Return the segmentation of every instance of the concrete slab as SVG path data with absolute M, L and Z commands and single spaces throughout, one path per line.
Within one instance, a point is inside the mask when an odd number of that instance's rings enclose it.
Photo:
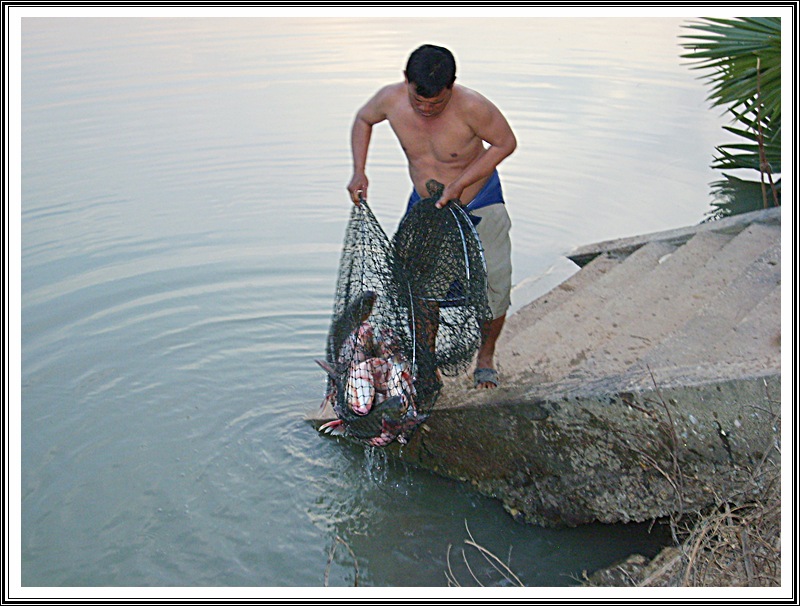
M 505 325 L 504 330 L 499 339 L 498 346 L 501 351 L 510 348 L 515 340 L 525 340 L 523 334 L 525 330 L 539 322 L 542 318 L 574 297 L 586 287 L 595 283 L 624 260 L 606 255 L 600 255 L 580 271 L 574 272 L 561 282 L 527 302 L 514 313 L 509 313 Z
M 639 293 L 635 299 L 622 297 L 612 302 L 604 316 L 609 327 L 608 340 L 595 342 L 595 348 L 583 363 L 569 374 L 569 378 L 584 377 L 588 379 L 621 372 L 682 327 L 706 305 L 713 305 L 713 301 L 731 280 L 751 264 L 754 258 L 775 242 L 777 228 L 760 225 L 752 225 L 735 236 L 710 232 L 700 232 L 639 283 Z M 692 341 L 704 343 L 710 339 L 704 332 L 705 324 L 695 322 L 690 328 Z
M 619 390 L 620 382 L 610 379 L 593 385 L 574 386 L 574 390 L 514 394 L 510 388 L 483 402 L 442 408 L 405 447 L 394 451 L 402 459 L 457 480 L 468 482 L 484 493 L 500 498 L 508 512 L 522 521 L 548 526 L 575 525 L 597 521 L 612 523 L 650 520 L 673 513 L 696 512 L 708 505 L 714 494 L 735 494 L 754 489 L 752 461 L 779 457 L 779 407 L 769 401 L 769 395 L 780 392 L 780 376 L 739 374 L 739 378 L 706 382 L 692 382 L 687 372 L 673 385 L 667 379 L 655 389 L 653 382 L 638 389 Z
M 580 247 L 566 256 L 581 268 L 597 256 L 604 253 L 629 254 L 647 243 L 657 241 L 664 241 L 679 245 L 683 244 L 696 234 L 706 230 L 727 231 L 735 234 L 754 223 L 775 224 L 780 224 L 780 207 L 777 207 L 706 222 L 694 226 L 636 236 L 605 241 Z
M 775 244 L 750 263 L 745 269 L 711 299 L 678 330 L 666 338 L 643 357 L 644 362 L 654 368 L 679 364 L 690 364 L 729 359 L 737 352 L 746 351 L 746 346 L 762 342 L 757 340 L 742 341 L 738 339 L 732 339 L 736 326 L 767 298 L 780 284 L 780 244 Z M 750 358 L 755 359 L 763 357 L 780 359 L 780 347 L 769 347 L 767 351 L 750 351 Z M 780 323 L 771 329 L 780 331 Z M 769 332 L 768 328 L 762 325 L 762 329 Z
M 496 360 L 499 369 L 512 380 L 531 380 L 533 375 L 547 382 L 556 380 L 586 358 L 595 339 L 599 338 L 599 334 L 607 330 L 607 325 L 596 318 L 594 312 L 627 290 L 645 274 L 653 269 L 664 256 L 674 252 L 674 247 L 668 244 L 657 242 L 642 247 L 630 255 L 623 264 L 617 265 L 535 322 L 519 329 L 502 346 L 498 345 Z

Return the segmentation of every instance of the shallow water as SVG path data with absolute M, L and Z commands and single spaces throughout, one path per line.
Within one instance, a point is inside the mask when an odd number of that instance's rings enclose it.
M 686 19 L 287 19 L 283 18 L 25 19 L 22 24 L 21 574 L 23 586 L 294 587 L 350 586 L 445 586 L 449 545 L 455 574 L 464 585 L 475 584 L 462 564 L 462 547 L 482 581 L 503 584 L 466 544 L 467 526 L 477 542 L 502 557 L 527 586 L 571 586 L 582 570 L 595 570 L 635 551 L 652 554 L 659 540 L 645 525 L 548 530 L 514 523 L 498 502 L 461 485 L 386 459 L 382 453 L 317 435 L 302 417 L 320 403 L 325 379 L 312 360 L 323 354 L 343 233 L 350 208 L 344 188 L 350 177 L 349 130 L 355 111 L 379 86 L 399 78 L 409 51 L 425 41 L 445 44 L 457 54 L 459 82 L 481 91 L 502 109 L 517 134 L 520 148 L 500 167 L 513 228 L 514 282 L 548 274 L 560 279 L 573 270 L 562 255 L 577 245 L 698 223 L 709 212 L 712 148 L 724 142 L 723 118 L 705 102 L 708 90 L 679 58 L 678 36 Z M 393 232 L 411 187 L 400 149 L 385 124 L 375 128 L 370 157 L 371 205 L 387 232 Z

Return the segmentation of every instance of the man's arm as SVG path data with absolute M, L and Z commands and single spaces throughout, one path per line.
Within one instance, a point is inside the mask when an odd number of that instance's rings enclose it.
M 383 107 L 387 96 L 387 87 L 384 87 L 359 110 L 354 121 L 351 132 L 351 148 L 353 160 L 353 174 L 347 188 L 352 200 L 355 204 L 359 204 L 359 198 L 367 199 L 367 191 L 369 183 L 365 173 L 366 163 L 373 125 L 387 119 L 386 113 Z
M 489 143 L 489 147 L 452 182 L 446 185 L 445 189 L 437 206 L 441 208 L 450 200 L 459 199 L 466 188 L 480 180 L 491 175 L 498 165 L 516 149 L 517 141 L 507 121 L 498 108 L 485 98 L 479 96 L 480 102 L 471 110 L 474 116 L 473 127 L 477 136 Z

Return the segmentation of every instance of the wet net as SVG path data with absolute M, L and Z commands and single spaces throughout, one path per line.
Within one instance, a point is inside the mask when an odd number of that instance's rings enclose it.
M 434 207 L 444 189 L 440 183 L 428 181 L 429 197 L 418 201 L 403 218 L 393 238 L 389 239 L 365 201 L 353 207 L 347 227 L 339 267 L 332 320 L 327 340 L 325 361 L 317 361 L 328 372 L 324 405 L 329 404 L 338 419 L 323 425 L 320 430 L 349 435 L 375 446 L 383 446 L 397 439 L 404 443 L 416 427 L 428 417 L 442 388 L 441 375 L 451 376 L 467 368 L 481 342 L 483 324 L 492 318 L 487 301 L 486 271 L 481 245 L 469 214 L 459 205 L 451 201 L 442 209 Z

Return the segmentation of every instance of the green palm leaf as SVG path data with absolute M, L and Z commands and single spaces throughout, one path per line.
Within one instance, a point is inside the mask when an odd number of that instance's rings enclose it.
M 768 95 L 762 94 L 761 101 L 766 116 L 780 115 L 780 18 L 744 18 L 740 19 L 707 19 L 708 23 L 693 23 L 687 27 L 693 31 L 706 32 L 712 35 L 692 34 L 680 37 L 688 41 L 682 45 L 689 51 L 681 57 L 697 61 L 691 69 L 711 70 L 711 74 L 706 77 L 713 86 L 709 99 L 716 105 L 724 105 L 744 103 L 757 97 L 760 82 L 761 91 L 769 91 Z
M 680 56 L 691 61 L 690 69 L 704 71 L 704 78 L 710 86 L 709 100 L 713 106 L 726 106 L 734 119 L 733 125 L 724 127 L 726 131 L 741 139 L 739 143 L 718 146 L 712 167 L 724 170 L 739 169 L 754 169 L 760 172 L 767 170 L 771 174 L 780 171 L 781 93 L 781 19 L 773 17 L 744 17 L 731 19 L 721 18 L 708 18 L 686 25 L 689 33 L 680 37 L 683 48 L 688 52 Z

